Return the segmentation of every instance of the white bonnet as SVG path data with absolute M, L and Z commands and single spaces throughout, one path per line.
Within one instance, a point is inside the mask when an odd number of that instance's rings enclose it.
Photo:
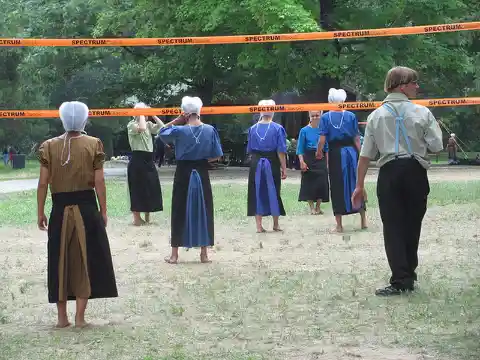
M 451 135 L 451 137 L 455 137 L 455 133 L 451 133 L 450 137 Z
M 182 98 L 181 107 L 182 111 L 186 114 L 195 114 L 199 116 L 204 103 L 202 101 L 199 97 L 192 97 L 186 96 Z
M 89 110 L 86 104 L 76 101 L 66 102 L 62 103 L 59 109 L 59 114 L 64 128 L 66 132 L 72 131 L 76 131 L 83 132 L 85 128 L 89 114 Z
M 274 100 L 270 99 L 266 100 L 263 100 L 259 101 L 258 106 L 275 106 L 276 104 Z M 274 116 L 274 112 L 260 112 L 260 119 L 264 116 L 272 117 Z
M 134 107 L 135 109 L 140 108 L 148 108 L 148 107 L 145 103 L 141 102 L 137 102 L 139 103 L 136 103 Z
M 328 97 L 328 102 L 331 103 L 341 103 L 345 101 L 347 97 L 345 90 L 341 89 L 330 88 L 329 90 Z

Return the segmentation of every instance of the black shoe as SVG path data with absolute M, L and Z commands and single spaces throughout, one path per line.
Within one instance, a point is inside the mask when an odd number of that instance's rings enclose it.
M 412 289 L 399 289 L 394 287 L 390 285 L 391 286 L 384 287 L 386 288 L 377 289 L 375 293 L 376 296 L 393 296 L 400 295 L 412 292 L 413 291 L 413 287 Z

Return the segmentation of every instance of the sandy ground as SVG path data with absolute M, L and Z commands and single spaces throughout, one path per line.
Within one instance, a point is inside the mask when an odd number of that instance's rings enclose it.
M 367 325 L 361 331 L 349 332 L 343 317 L 349 317 L 341 309 L 350 307 L 349 299 L 354 291 L 359 298 L 371 299 L 374 288 L 385 284 L 389 275 L 384 253 L 380 219 L 377 209 L 371 209 L 368 214 L 370 227 L 365 231 L 358 231 L 358 217 L 345 218 L 346 235 L 332 233 L 333 219 L 329 216 L 285 217 L 281 224 L 285 231 L 281 234 L 256 234 L 252 222 L 242 218 L 236 223 L 216 223 L 216 244 L 211 253 L 212 264 L 198 265 L 198 251 L 181 252 L 181 263 L 173 267 L 162 260 L 169 252 L 169 220 L 159 215 L 150 226 L 139 228 L 129 226 L 128 219 L 111 221 L 108 228 L 120 295 L 119 299 L 91 301 L 88 316 L 103 326 L 80 338 L 74 330 L 53 333 L 50 327 L 55 318 L 54 306 L 46 304 L 46 235 L 33 228 L 0 228 L 0 265 L 2 269 L 0 296 L 0 349 L 10 342 L 19 341 L 25 349 L 18 351 L 12 346 L 3 351 L 14 359 L 57 358 L 73 351 L 75 359 L 144 359 L 138 356 L 153 343 L 160 350 L 173 348 L 175 343 L 182 343 L 189 352 L 227 351 L 232 348 L 247 349 L 273 359 L 306 360 L 320 359 L 345 360 L 359 359 L 378 360 L 439 360 L 448 359 L 433 353 L 427 338 L 415 349 L 402 348 L 385 324 L 385 320 L 372 315 L 373 309 L 360 314 Z M 420 251 L 421 263 L 419 270 L 420 286 L 429 291 L 428 284 L 447 281 L 448 286 L 468 286 L 469 281 L 480 276 L 480 245 L 478 241 L 480 225 L 478 204 L 430 208 L 425 219 Z M 434 170 L 429 173 L 431 181 L 475 180 L 479 178 L 480 169 L 471 168 L 467 170 Z M 221 170 L 211 175 L 217 182 L 245 183 L 246 179 L 229 179 L 232 175 Z M 278 285 L 282 274 L 290 274 L 297 282 L 288 283 L 292 290 L 284 289 Z M 267 293 L 262 300 L 264 288 L 273 284 L 283 292 L 276 298 Z M 99 339 L 108 339 L 112 345 L 101 350 L 91 344 L 98 344 Z M 321 288 L 310 288 L 308 274 L 312 274 Z M 291 302 L 279 303 L 280 295 L 291 296 Z M 298 172 L 293 172 L 289 181 L 298 182 Z M 321 333 L 312 333 L 319 323 L 323 325 Z M 232 320 L 236 316 L 242 317 L 241 326 Z M 371 171 L 368 179 L 375 180 L 375 171 Z M 182 313 L 180 318 L 169 313 Z

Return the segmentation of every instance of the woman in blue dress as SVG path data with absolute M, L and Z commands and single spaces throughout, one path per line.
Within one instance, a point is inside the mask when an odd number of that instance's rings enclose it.
M 193 248 L 201 247 L 200 259 L 202 263 L 210 262 L 207 253 L 207 247 L 214 245 L 214 212 L 212 190 L 208 171 L 209 167 L 209 162 L 214 161 L 223 156 L 219 136 L 215 128 L 210 125 L 202 123 L 200 119 L 200 110 L 203 105 L 201 99 L 197 97 L 183 97 L 181 106 L 183 114 L 161 129 L 159 135 L 163 142 L 174 145 L 177 165 L 174 178 L 172 198 L 171 231 L 171 243 L 172 251 L 170 256 L 165 258 L 166 263 L 174 264 L 178 262 L 178 247 Z
M 302 173 L 300 190 L 298 200 L 308 202 L 310 207 L 311 215 L 323 214 L 321 207 L 321 202 L 329 202 L 329 189 L 327 163 L 328 159 L 328 145 L 326 142 L 323 149 L 325 157 L 321 159 L 316 159 L 316 152 L 320 136 L 319 123 L 322 111 L 309 111 L 310 123 L 301 129 L 298 138 L 296 153 L 299 159 Z
M 330 111 L 323 115 L 320 122 L 320 139 L 318 145 L 317 154 L 317 158 L 323 159 L 323 152 L 318 150 L 323 148 L 326 142 L 328 143 L 329 151 L 328 161 L 331 195 L 332 206 L 336 221 L 336 232 L 343 232 L 342 216 L 351 214 L 360 213 L 361 217 L 361 229 L 367 228 L 365 212 L 367 208 L 363 202 L 360 207 L 356 208 L 352 205 L 351 198 L 356 185 L 358 154 L 360 150 L 360 139 L 359 135 L 358 122 L 355 115 L 351 112 L 347 111 Z M 343 103 L 346 99 L 346 92 L 342 89 L 329 89 L 328 101 L 331 103 Z
M 285 129 L 280 125 L 272 121 L 274 113 L 270 111 L 274 109 L 275 103 L 273 100 L 261 100 L 259 106 L 265 106 L 264 112 L 260 113 L 259 121 L 248 130 L 248 138 L 247 153 L 251 155 L 251 161 L 248 185 L 248 193 L 247 216 L 255 216 L 256 222 L 257 232 L 260 233 L 266 232 L 262 224 L 262 220 L 264 216 L 273 216 L 273 231 L 282 231 L 279 225 L 279 216 L 285 216 L 285 212 L 282 200 L 280 195 L 281 187 L 281 179 L 286 179 L 286 158 L 287 146 Z

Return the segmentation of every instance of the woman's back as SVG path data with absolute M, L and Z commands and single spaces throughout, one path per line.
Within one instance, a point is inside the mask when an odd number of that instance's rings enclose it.
M 64 137 L 58 137 L 48 140 L 41 145 L 39 149 L 39 159 L 42 166 L 48 167 L 49 171 L 49 180 L 51 193 L 68 192 L 79 191 L 93 189 L 95 185 L 95 170 L 102 169 L 105 158 L 105 155 L 102 142 L 99 138 L 83 135 L 77 138 L 73 137 L 70 141 L 70 158 L 67 164 L 63 166 L 68 158 L 69 140 L 65 141 Z
M 202 124 L 198 126 L 183 125 L 185 126 L 174 126 L 169 129 L 162 129 L 160 136 L 163 141 L 167 143 L 173 143 L 175 147 L 175 155 L 177 161 L 186 160 L 192 161 L 209 159 L 219 157 L 223 155 L 219 137 L 217 130 L 212 126 L 207 124 Z

